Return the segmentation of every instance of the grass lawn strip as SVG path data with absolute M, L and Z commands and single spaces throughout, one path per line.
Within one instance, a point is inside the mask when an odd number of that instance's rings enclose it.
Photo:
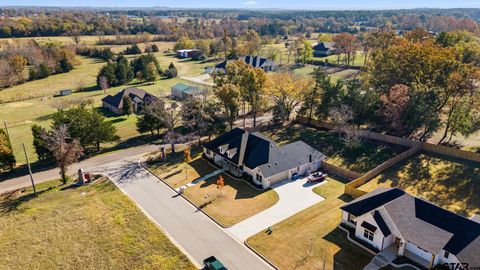
M 343 197 L 344 184 L 336 179 L 329 178 L 327 183 L 314 189 L 314 192 L 327 199 L 271 227 L 274 232 L 269 235 L 262 232 L 246 240 L 255 250 L 271 261 L 281 269 L 362 269 L 372 259 L 372 255 L 348 241 L 345 233 L 337 227 L 341 219 L 341 211 L 339 207 L 349 200 Z
M 168 239 L 160 230 L 143 215 L 141 211 L 108 180 L 104 179 L 92 184 L 76 188 L 65 188 L 66 186 L 59 186 L 58 181 L 50 181 L 38 185 L 39 195 L 35 197 L 31 196 L 31 191 L 0 196 L 0 251 L 2 255 L 1 269 L 79 269 L 158 269 L 196 269 L 193 265 Z
M 379 187 L 398 187 L 413 195 L 422 197 L 432 202 L 437 205 L 467 217 L 468 218 L 479 211 L 480 205 L 480 164 L 423 152 L 391 168 L 382 174 L 359 187 L 359 189 L 369 192 Z
M 279 199 L 278 195 L 273 189 L 262 190 L 258 190 L 241 180 L 236 180 L 226 174 L 221 174 L 224 179 L 225 186 L 221 190 L 217 188 L 216 182 L 219 176 L 212 177 L 186 189 L 184 195 L 186 197 L 210 216 L 225 227 L 229 227 L 254 215 L 274 205 Z

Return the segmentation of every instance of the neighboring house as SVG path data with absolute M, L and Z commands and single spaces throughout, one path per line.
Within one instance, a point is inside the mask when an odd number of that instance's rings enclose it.
M 315 57 L 325 57 L 331 55 L 336 54 L 335 42 L 320 42 L 313 47 Z
M 199 97 L 205 94 L 207 90 L 197 87 L 196 87 L 182 83 L 178 83 L 172 87 L 171 88 L 171 98 L 174 99 L 178 99 L 183 100 L 189 98 L 194 98 Z
M 154 101 L 159 100 L 158 98 L 152 95 L 141 89 L 137 88 L 128 88 L 118 92 L 115 96 L 109 95 L 102 99 L 102 107 L 108 109 L 114 113 L 119 115 L 123 114 L 123 98 L 128 95 L 132 101 L 133 108 L 135 113 L 138 113 L 144 105 Z
M 257 56 L 247 55 L 249 56 L 244 56 L 237 59 L 238 60 L 242 61 L 251 66 L 255 68 L 260 68 L 264 70 L 265 72 L 269 72 L 276 71 L 278 67 L 278 65 L 272 61 L 262 57 L 258 56 Z M 224 71 L 226 68 L 228 62 L 227 61 L 223 61 L 215 66 L 214 71 Z
M 197 55 L 200 55 L 201 53 L 201 51 L 197 49 L 184 49 L 182 50 L 177 50 L 176 53 L 177 57 L 182 58 L 191 58 Z
M 279 146 L 273 141 L 265 137 L 259 133 L 251 133 L 239 128 L 236 128 L 203 145 L 204 156 L 211 161 L 227 170 L 236 177 L 240 177 L 246 175 L 252 177 L 253 182 L 265 188 L 267 188 L 276 183 L 289 179 L 296 175 L 303 175 L 318 170 L 326 156 L 302 141 L 294 142 L 283 146 Z
M 388 248 L 396 252 L 398 256 L 404 256 L 430 269 L 440 264 L 451 263 L 457 264 L 462 263 L 467 263 L 471 266 L 480 266 L 480 223 L 441 208 L 425 200 L 413 196 L 397 188 L 380 188 L 360 197 L 341 207 L 342 211 L 342 223 L 353 228 L 355 232 L 355 237 L 381 251 Z

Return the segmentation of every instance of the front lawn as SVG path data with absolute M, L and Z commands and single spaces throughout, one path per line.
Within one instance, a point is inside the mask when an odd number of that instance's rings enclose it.
M 271 130 L 263 133 L 267 136 L 271 138 L 279 144 L 287 144 L 298 140 L 302 140 L 326 155 L 329 163 L 360 173 L 366 173 L 377 166 L 396 155 L 406 150 L 406 148 L 401 146 L 390 145 L 374 141 L 363 141 L 362 145 L 357 149 L 351 149 L 345 146 L 343 139 L 336 133 L 308 127 L 298 124 L 291 125 Z
M 221 224 L 227 227 L 231 226 L 272 206 L 279 200 L 278 194 L 273 189 L 262 190 L 258 190 L 241 180 L 237 180 L 225 174 L 222 174 L 225 186 L 221 190 L 217 188 L 217 183 L 218 175 L 206 180 L 186 189 L 184 195 L 205 212 Z
M 370 191 L 380 187 L 398 187 L 412 194 L 425 198 L 433 203 L 452 211 L 469 217 L 478 211 L 480 207 L 480 164 L 476 163 L 459 160 L 449 159 L 445 157 L 428 153 L 421 153 L 391 168 L 382 174 L 358 188 L 365 191 Z
M 218 168 L 216 168 L 205 160 L 201 158 L 201 148 L 197 146 L 192 146 L 191 151 L 191 155 L 192 161 L 188 163 L 184 161 L 184 154 L 182 148 L 177 146 L 176 153 L 172 154 L 167 152 L 167 160 L 164 162 L 154 162 L 149 164 L 150 169 L 170 186 L 176 188 L 192 182 L 194 180 L 200 177 L 213 172 Z
M 372 259 L 372 255 L 348 241 L 345 233 L 338 228 L 341 218 L 341 211 L 339 207 L 350 200 L 343 195 L 344 185 L 340 180 L 328 178 L 328 183 L 315 188 L 314 191 L 326 199 L 273 226 L 271 235 L 264 232 L 259 233 L 246 240 L 251 246 L 281 269 L 362 269 Z
M 65 186 L 60 186 L 58 181 L 45 182 L 37 186 L 39 193 L 38 197 L 33 197 L 30 190 L 0 196 L 0 239 L 1 269 L 192 269 L 196 268 L 170 241 L 129 199 L 108 180 L 102 179 L 92 184 L 76 188 Z

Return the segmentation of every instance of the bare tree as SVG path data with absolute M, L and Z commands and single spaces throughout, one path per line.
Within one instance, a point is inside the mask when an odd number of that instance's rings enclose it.
M 329 113 L 330 118 L 332 123 L 334 123 L 333 130 L 341 135 L 344 135 L 344 140 L 347 147 L 354 148 L 358 147 L 361 143 L 361 138 L 360 131 L 351 123 L 354 117 L 354 113 L 351 108 L 347 105 L 341 105 L 340 107 L 336 107 L 331 109 Z
M 67 183 L 67 171 L 69 166 L 77 161 L 81 157 L 83 153 L 83 149 L 78 139 L 74 139 L 70 138 L 67 127 L 66 125 L 62 125 L 57 128 L 47 133 L 42 134 L 42 138 L 45 140 L 45 144 L 48 150 L 51 151 L 57 165 L 60 169 L 60 173 L 63 185 Z
M 99 76 L 99 84 L 100 88 L 104 91 L 104 94 L 106 94 L 106 89 L 110 88 L 109 87 L 108 80 L 105 76 L 101 76 L 100 78 Z
M 179 122 L 181 118 L 181 113 L 179 109 L 179 107 L 177 103 L 173 102 L 168 109 L 166 107 L 163 117 L 164 122 L 169 131 L 168 132 L 165 137 L 165 139 L 166 143 L 170 143 L 171 145 L 172 153 L 175 153 L 175 143 L 177 143 L 183 141 L 183 137 L 182 135 L 175 132 L 175 127 Z

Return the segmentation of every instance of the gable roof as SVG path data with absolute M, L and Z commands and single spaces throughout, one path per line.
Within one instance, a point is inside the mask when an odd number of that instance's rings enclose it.
M 335 50 L 335 43 L 333 42 L 321 42 L 319 43 L 313 47 L 313 50 L 318 51 L 322 51 Z
M 307 163 L 311 160 L 319 160 L 326 156 L 304 142 L 299 141 L 280 147 L 272 140 L 259 133 L 250 133 L 239 128 L 235 128 L 228 132 L 221 135 L 215 139 L 203 145 L 203 146 L 233 163 L 237 165 L 244 165 L 251 169 L 259 168 L 263 176 L 267 178 L 274 175 L 288 170 Z M 233 156 L 228 156 L 229 152 Z
M 260 56 L 246 55 L 248 56 L 243 56 L 237 59 L 238 60 L 242 61 L 251 66 L 255 68 L 262 68 L 268 66 L 276 66 L 276 64 L 272 61 L 267 59 Z M 226 69 L 228 62 L 229 61 L 225 60 L 224 61 L 216 65 L 215 66 L 216 69 Z
M 138 100 L 138 99 L 142 101 L 153 100 L 158 100 L 158 98 L 141 89 L 137 88 L 128 88 L 122 90 L 113 96 L 109 95 L 102 99 L 102 101 L 111 105 L 117 108 L 122 108 L 123 106 L 123 100 L 124 96 L 128 95 L 132 100 Z
M 441 250 L 445 250 L 455 255 L 461 262 L 465 262 L 471 265 L 480 265 L 480 256 L 477 255 L 480 249 L 480 224 L 476 222 L 437 206 L 427 201 L 413 196 L 397 188 L 389 189 L 378 189 L 355 200 L 341 207 L 345 211 L 357 216 L 362 215 L 383 206 L 386 211 L 402 236 L 405 240 L 426 250 L 434 254 L 438 254 Z M 376 218 L 377 225 L 381 226 Z M 375 211 L 374 218 L 378 211 Z

